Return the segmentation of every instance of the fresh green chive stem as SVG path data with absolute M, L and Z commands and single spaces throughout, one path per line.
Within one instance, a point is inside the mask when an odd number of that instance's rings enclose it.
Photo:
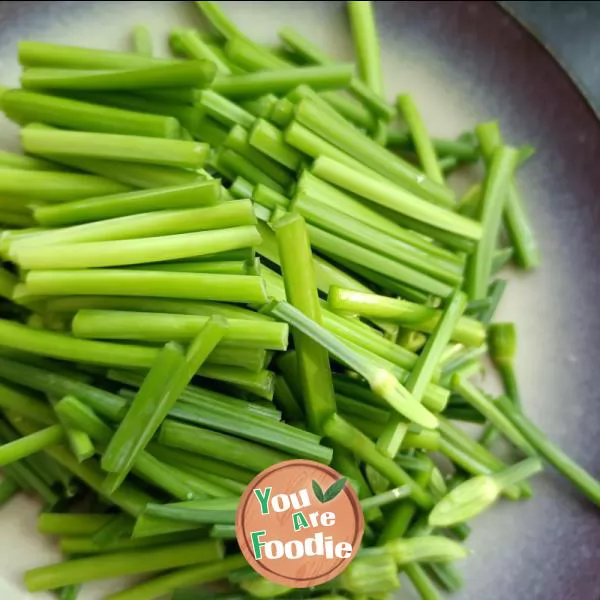
M 228 573 L 247 565 L 247 561 L 242 554 L 228 556 L 212 564 L 195 566 L 177 570 L 157 577 L 147 582 L 139 584 L 122 592 L 118 592 L 109 596 L 105 600 L 149 600 L 170 594 L 176 590 L 202 584 L 216 582 L 226 577 Z
M 312 173 L 316 176 L 379 205 L 396 212 L 440 229 L 471 240 L 479 240 L 482 236 L 482 226 L 474 220 L 469 219 L 426 201 L 407 190 L 403 190 L 394 184 L 381 181 L 363 173 L 357 172 L 346 166 L 327 157 L 319 157 L 312 166 Z
M 514 179 L 509 183 L 504 210 L 504 222 L 515 253 L 515 259 L 518 265 L 525 269 L 532 269 L 538 267 L 540 259 L 539 252 L 528 214 L 525 209 L 523 200 Z M 496 122 L 487 122 L 477 126 L 476 131 L 480 147 L 485 159 L 490 161 L 497 147 L 502 146 L 503 142 L 499 127 Z
M 189 168 L 200 168 L 208 157 L 209 145 L 200 142 L 133 135 L 123 135 L 112 133 L 104 133 L 73 131 L 63 131 L 40 129 L 30 126 L 21 129 L 21 140 L 25 150 L 34 154 L 65 156 L 100 159 L 108 158 L 113 160 Z
M 228 128 L 239 125 L 247 129 L 253 126 L 255 120 L 254 116 L 249 113 L 237 104 L 217 93 L 211 90 L 205 90 L 201 92 L 198 106 L 201 106 L 207 115 L 220 122 Z
M 488 329 L 488 346 L 490 351 L 490 355 L 501 376 L 503 383 L 506 395 L 514 402 L 516 406 L 520 406 L 520 397 L 514 365 L 514 358 L 516 353 L 517 339 L 516 326 L 512 323 L 498 323 L 491 325 Z
M 517 448 L 527 455 L 536 455 L 535 449 L 512 423 L 503 413 L 481 390 L 461 376 L 459 372 L 452 377 L 452 387 L 458 393 L 472 406 L 489 420 L 494 423 L 500 432 Z
M 209 61 L 185 61 L 183 62 L 161 62 L 146 66 L 122 70 L 89 70 L 69 68 L 58 68 L 32 67 L 23 72 L 20 80 L 23 88 L 35 90 L 96 91 L 121 91 L 146 90 L 156 88 L 206 87 L 213 81 L 216 71 L 214 64 Z
M 22 125 L 26 125 L 30 123 L 41 122 L 58 127 L 64 127 L 81 131 L 159 138 L 178 138 L 181 132 L 181 127 L 175 117 L 158 114 L 146 114 L 133 110 L 104 106 L 100 104 L 73 99 L 57 97 L 19 89 L 13 89 L 1 95 L 0 108 L 8 118 Z
M 354 314 L 369 318 L 373 317 L 384 320 L 394 321 L 406 328 L 428 333 L 432 332 L 441 319 L 442 313 L 439 309 L 432 308 L 401 300 L 336 287 L 332 287 L 329 292 L 328 303 L 332 310 Z M 466 317 L 461 317 L 452 332 L 451 339 L 456 342 L 471 346 L 480 346 L 485 340 L 485 329 L 477 320 Z
M 65 244 L 107 241 L 140 241 L 140 238 L 151 238 L 170 235 L 202 233 L 212 231 L 212 238 L 208 235 L 206 241 L 207 249 L 200 247 L 197 253 L 182 258 L 197 258 L 203 254 L 211 254 L 221 251 L 215 248 L 216 252 L 212 252 L 212 241 L 219 247 L 217 231 L 221 231 L 221 237 L 226 236 L 232 230 L 243 238 L 253 231 L 251 226 L 256 222 L 250 200 L 235 200 L 214 206 L 176 210 L 156 211 L 138 215 L 129 215 L 44 231 L 21 238 L 9 243 L 9 254 L 17 253 L 20 248 L 45 245 L 60 246 Z M 256 244 L 261 240 L 257 232 L 247 241 Z M 235 229 L 238 227 L 250 227 L 250 229 Z M 227 247 L 223 252 L 231 250 Z
M 539 455 L 551 464 L 585 494 L 595 504 L 600 505 L 600 482 L 565 454 L 560 448 L 546 437 L 531 420 L 526 417 L 505 398 L 501 398 L 498 404 L 510 421 L 535 448 Z
M 264 303 L 267 299 L 264 281 L 258 276 L 244 276 L 213 274 L 139 271 L 128 269 L 91 269 L 87 270 L 69 269 L 71 270 L 30 271 L 26 278 L 28 291 L 33 294 L 53 296 L 78 295 L 112 295 L 200 300 L 240 303 Z
M 462 273 L 452 265 L 445 264 L 377 229 L 355 219 L 342 211 L 322 203 L 300 192 L 295 194 L 291 207 L 293 211 L 297 212 L 314 225 L 324 229 L 352 243 L 369 249 L 388 257 L 393 258 L 410 268 L 427 275 L 437 280 L 454 285 L 460 285 L 462 281 Z
M 374 496 L 361 500 L 361 506 L 364 512 L 376 507 L 387 506 L 410 496 L 411 489 L 408 485 L 400 488 L 395 488 Z
M 149 504 L 146 510 L 146 514 L 157 517 L 200 524 L 224 524 L 231 525 L 235 524 L 235 515 L 239 502 L 239 498 L 222 499 L 196 500 L 192 501 L 168 504 Z
M 226 322 L 222 317 L 214 316 L 206 324 L 192 342 L 185 356 L 177 345 L 167 344 L 157 357 L 127 413 L 109 444 L 102 458 L 102 468 L 109 472 L 118 474 L 117 480 L 122 478 L 134 464 L 136 458 L 149 442 L 164 420 L 179 396 L 211 352 L 222 339 L 227 327 Z
M 423 120 L 411 95 L 407 94 L 403 94 L 398 97 L 397 102 L 398 108 L 401 113 L 410 131 L 411 138 L 416 150 L 420 163 L 425 174 L 437 183 L 444 184 L 444 176 L 439 164 L 435 148 L 428 134 Z
M 335 259 L 343 258 L 360 265 L 367 264 L 375 272 L 388 277 L 394 280 L 434 295 L 445 297 L 450 295 L 452 291 L 451 286 L 387 256 L 381 255 L 377 251 L 363 247 L 348 241 L 309 223 L 308 228 L 312 244 L 318 250 Z
M 339 360 L 363 376 L 369 383 L 374 392 L 381 395 L 395 410 L 425 427 L 436 427 L 436 418 L 426 408 L 419 406 L 391 373 L 373 363 L 365 362 L 362 356 L 354 351 L 317 323 L 286 302 L 275 302 L 268 305 L 263 310 L 287 322 L 296 330 L 309 337 L 324 348 Z
M 70 560 L 50 566 L 29 570 L 25 575 L 25 583 L 29 591 L 43 591 L 95 580 L 166 570 L 197 563 L 217 561 L 223 557 L 223 546 L 215 539 L 163 547 L 144 549 L 123 553 L 110 554 Z
M 406 564 L 403 569 L 410 580 L 413 586 L 420 596 L 421 600 L 441 600 L 441 597 L 436 587 L 421 564 Z
M 106 514 L 76 513 L 61 513 L 41 512 L 37 521 L 37 531 L 43 534 L 57 536 L 91 536 L 108 523 L 111 519 L 111 515 Z
M 148 28 L 143 25 L 137 25 L 133 27 L 131 34 L 133 49 L 136 54 L 147 57 L 152 57 L 153 53 L 153 44 L 151 34 Z
M 412 486 L 411 498 L 421 507 L 428 508 L 432 505 L 432 499 L 426 490 L 418 484 L 398 465 L 391 459 L 385 456 L 377 449 L 375 444 L 354 427 L 336 414 L 325 422 L 324 433 L 335 442 L 347 449 L 356 456 L 379 472 L 396 487 L 407 485 Z
M 278 248 L 283 274 L 286 296 L 293 307 L 320 326 L 322 319 L 316 283 L 312 252 L 307 228 L 303 218 L 295 214 L 290 214 L 277 221 L 275 227 Z M 300 379 L 309 427 L 312 431 L 319 432 L 324 421 L 334 413 L 336 406 L 328 354 L 325 348 L 304 334 L 295 331 L 293 335 L 296 349 Z
M 107 310 L 84 309 L 77 312 L 72 324 L 73 331 L 78 338 L 134 340 L 162 342 L 173 341 L 187 341 L 193 338 L 207 322 L 210 317 L 193 315 Z M 288 328 L 286 324 L 228 317 L 228 328 L 223 341 L 245 348 L 263 348 L 275 350 L 286 350 L 288 345 Z
M 293 180 L 288 170 L 281 165 L 250 145 L 248 130 L 239 125 L 234 125 L 230 130 L 228 135 L 224 142 L 224 146 L 229 148 L 237 152 L 279 185 L 286 189 L 292 186 Z
M 93 198 L 47 206 L 41 206 L 35 209 L 34 214 L 36 219 L 42 226 L 50 227 L 64 226 L 103 220 L 156 211 L 183 209 L 192 209 L 217 204 L 220 196 L 220 184 L 216 179 L 188 185 L 142 190 L 117 195 Z
M 516 166 L 517 151 L 513 148 L 503 146 L 495 150 L 487 169 L 480 209 L 480 216 L 481 224 L 484 234 L 469 262 L 465 288 L 471 300 L 483 299 L 487 295 L 492 269 L 493 256 L 499 236 L 502 212 L 505 205 L 508 187 Z
M 26 67 L 45 67 L 75 69 L 130 69 L 152 65 L 171 64 L 175 61 L 157 59 L 135 53 L 116 52 L 40 42 L 30 41 L 19 41 L 18 46 L 19 60 L 20 64 Z
M 237 75 L 225 78 L 217 78 L 211 87 L 214 91 L 228 98 L 244 98 L 261 96 L 268 93 L 279 94 L 284 94 L 299 85 L 304 84 L 309 85 L 316 90 L 341 89 L 347 87 L 353 76 L 353 64 L 339 64 L 337 65 L 299 67 L 295 69 L 282 69 Z M 24 85 L 30 84 L 30 79 L 24 77 Z
M 94 196 L 105 196 L 130 191 L 130 187 L 103 177 L 87 174 L 45 171 L 30 171 L 8 168 L 2 168 L 0 172 L 0 194 L 26 198 L 31 202 L 64 202 L 88 198 Z
M 289 169 L 295 171 L 299 169 L 303 159 L 302 153 L 298 151 L 287 142 L 282 132 L 276 127 L 264 119 L 257 119 L 251 127 L 250 133 L 248 139 L 249 144 L 254 148 Z
M 358 68 L 361 80 L 365 82 L 369 88 L 379 95 L 383 95 L 383 79 L 378 35 L 373 4 L 369 2 L 349 1 L 347 5 L 349 20 L 357 58 Z
M 450 299 L 437 324 L 418 359 L 405 384 L 407 389 L 418 403 L 422 402 L 426 387 L 431 381 L 442 354 L 450 340 L 451 333 L 455 328 L 464 311 L 467 300 L 465 295 L 461 292 L 456 292 Z M 405 423 L 396 415 L 391 415 L 382 434 L 377 443 L 379 449 L 390 457 L 394 457 L 398 453 L 406 432 Z
M 59 165 L 43 159 L 18 154 L 11 152 L 0 150 L 0 168 L 7 168 L 32 171 L 64 171 L 65 169 Z M 0 93 L 1 98 L 8 90 L 7 91 Z M 0 99 L 0 106 L 2 106 L 2 102 Z
M 261 446 L 235 437 L 180 423 L 168 421 L 162 425 L 160 432 L 160 442 L 167 446 L 180 449 L 221 460 L 227 463 L 233 464 L 257 473 L 277 463 L 291 458 L 288 454 Z
M 93 443 L 88 434 L 84 431 L 75 427 L 71 427 L 68 422 L 62 419 L 61 415 L 56 410 L 57 402 L 52 402 L 54 408 L 60 422 L 64 429 L 65 433 L 70 449 L 81 463 L 94 455 L 96 450 Z

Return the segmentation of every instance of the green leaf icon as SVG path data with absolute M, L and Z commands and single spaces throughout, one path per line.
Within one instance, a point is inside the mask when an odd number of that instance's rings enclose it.
M 312 488 L 315 495 L 319 502 L 324 503 L 325 501 L 324 497 L 324 493 L 322 489 L 317 481 L 313 480 L 312 483 Z
M 325 491 L 324 496 L 324 502 L 328 502 L 336 498 L 342 491 L 345 486 L 347 479 L 345 476 L 336 481 Z

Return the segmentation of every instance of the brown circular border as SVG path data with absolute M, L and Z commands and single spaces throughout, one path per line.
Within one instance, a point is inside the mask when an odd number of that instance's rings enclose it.
M 335 478 L 342 476 L 331 467 L 310 460 L 298 459 L 278 463 L 259 473 L 249 484 L 241 498 L 236 514 L 236 536 L 238 544 L 244 556 L 251 567 L 260 574 L 277 583 L 296 588 L 304 588 L 316 586 L 331 580 L 350 564 L 355 557 L 356 553 L 349 559 L 343 559 L 328 571 L 318 577 L 302 578 L 290 578 L 279 574 L 253 558 L 252 551 L 249 546 L 247 532 L 242 519 L 247 505 L 252 495 L 253 490 L 265 477 L 290 466 L 303 466 L 321 471 Z M 358 497 L 350 486 L 344 487 L 344 493 L 350 502 L 355 520 L 355 533 L 352 543 L 354 549 L 361 543 L 364 532 L 364 518 Z M 274 577 L 269 577 L 269 573 Z

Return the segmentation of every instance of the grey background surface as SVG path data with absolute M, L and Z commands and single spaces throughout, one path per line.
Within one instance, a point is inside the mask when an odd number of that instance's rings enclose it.
M 521 1 L 509 0 L 499 2 L 532 31 L 538 38 L 554 55 L 569 72 L 595 107 L 596 112 L 600 112 L 600 1 Z

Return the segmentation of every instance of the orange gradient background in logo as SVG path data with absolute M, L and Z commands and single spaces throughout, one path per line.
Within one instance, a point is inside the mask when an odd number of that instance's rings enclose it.
M 347 482 L 342 492 L 330 502 L 320 503 L 313 492 L 312 481 L 316 481 L 324 492 L 342 476 L 330 467 L 309 460 L 293 460 L 277 464 L 259 474 L 249 485 L 241 499 L 236 516 L 236 531 L 238 543 L 245 557 L 254 570 L 267 579 L 285 586 L 295 588 L 305 588 L 321 584 L 331 580 L 345 570 L 359 550 L 364 528 L 363 514 L 357 495 Z M 352 552 L 349 558 L 341 559 L 336 557 L 328 559 L 323 556 L 303 556 L 294 560 L 284 556 L 278 559 L 269 559 L 264 554 L 261 560 L 256 559 L 253 550 L 251 534 L 257 531 L 267 531 L 260 541 L 278 540 L 284 543 L 293 540 L 303 542 L 317 533 L 332 537 L 334 546 L 342 541 L 352 545 Z M 303 489 L 307 489 L 310 506 L 297 509 L 292 506 L 284 512 L 274 512 L 271 501 L 278 494 L 297 495 Z M 322 514 L 328 512 L 335 513 L 335 523 L 330 526 L 322 526 L 320 520 L 316 528 L 312 526 L 309 515 L 316 512 Z M 261 505 L 253 490 L 259 488 L 264 491 L 267 487 L 272 487 L 269 503 L 269 514 L 261 515 Z M 294 532 L 292 514 L 302 512 L 311 526 Z

